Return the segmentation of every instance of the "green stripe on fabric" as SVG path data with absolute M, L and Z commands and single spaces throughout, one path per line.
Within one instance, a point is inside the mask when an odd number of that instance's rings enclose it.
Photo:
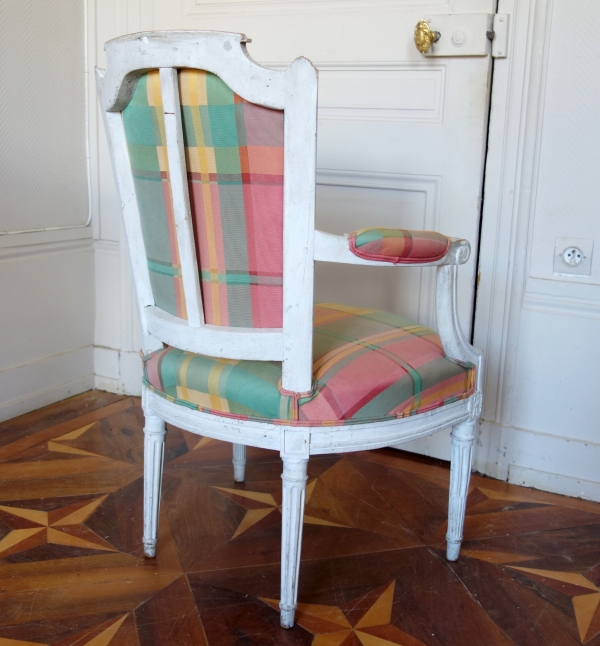
M 231 285 L 274 285 L 278 286 L 283 284 L 283 279 L 280 277 L 270 277 L 251 275 L 245 273 L 229 272 L 225 274 L 217 272 L 211 272 L 204 270 L 200 272 L 202 281 Z
M 182 276 L 181 268 L 168 264 L 161 263 L 157 261 L 154 261 L 148 258 L 147 260 L 148 266 L 151 271 L 165 275 L 174 276 Z
M 356 238 L 356 246 L 359 247 L 372 242 L 380 240 L 384 238 L 411 238 L 410 232 L 398 229 L 382 228 L 371 228 L 357 233 Z
M 380 344 L 372 344 L 356 338 L 342 334 L 342 333 L 320 327 L 314 329 L 314 334 L 321 334 L 350 343 L 356 344 L 372 350 L 376 350 L 389 343 L 394 343 L 409 339 L 415 336 L 420 337 L 435 334 L 431 329 L 417 324 L 411 329 L 408 327 L 400 328 L 390 328 L 390 334 L 395 330 L 403 330 L 407 332 L 405 339 L 395 337 L 389 340 L 385 340 Z M 385 334 L 385 329 L 380 332 Z

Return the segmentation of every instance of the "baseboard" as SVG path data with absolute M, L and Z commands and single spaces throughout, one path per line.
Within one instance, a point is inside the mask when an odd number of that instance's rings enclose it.
M 138 352 L 129 352 L 97 346 L 94 351 L 95 388 L 115 393 L 137 396 L 141 396 L 142 370 L 142 363 Z
M 94 388 L 93 359 L 92 347 L 88 346 L 4 370 L 0 374 L 0 422 L 10 419 Z
M 508 469 L 508 480 L 510 483 L 529 487 L 541 490 L 597 502 L 600 502 L 600 482 L 585 480 L 571 476 L 558 475 L 530 468 L 511 465 Z
M 473 468 L 477 471 L 491 477 L 504 481 L 508 479 L 508 457 L 507 430 L 500 425 L 482 420 L 479 424 L 473 459 Z
M 473 466 L 479 472 L 498 479 L 551 492 L 594 501 L 600 501 L 600 444 L 580 439 L 518 428 L 501 426 L 490 422 L 483 422 L 481 428 L 476 447 Z

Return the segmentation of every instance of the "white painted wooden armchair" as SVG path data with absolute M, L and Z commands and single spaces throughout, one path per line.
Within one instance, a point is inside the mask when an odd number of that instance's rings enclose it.
M 134 34 L 107 42 L 107 70 L 97 70 L 98 91 L 124 217 L 140 311 L 145 366 L 143 392 L 145 423 L 144 547 L 147 557 L 155 556 L 166 421 L 200 435 L 233 442 L 234 480 L 243 482 L 246 445 L 278 450 L 283 461 L 281 625 L 293 627 L 296 606 L 308 456 L 390 446 L 452 427 L 452 459 L 447 546 L 447 559 L 457 560 L 461 543 L 475 426 L 481 407 L 481 354 L 466 341 L 459 327 L 456 306 L 456 270 L 470 255 L 469 243 L 428 232 L 368 229 L 341 238 L 314 230 L 317 99 L 317 71 L 307 59 L 298 58 L 284 72 L 263 68 L 250 59 L 241 33 L 172 31 Z M 313 304 L 314 260 L 357 264 L 438 266 L 437 305 L 439 335 L 418 324 L 387 313 L 335 304 Z

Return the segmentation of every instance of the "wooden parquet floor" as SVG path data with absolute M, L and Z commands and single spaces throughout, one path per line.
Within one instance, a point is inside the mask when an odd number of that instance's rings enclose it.
M 277 601 L 279 591 L 281 464 L 277 453 L 249 448 L 246 484 L 234 484 L 229 445 L 172 428 L 168 431 L 159 547 L 155 561 L 142 557 L 142 477 L 143 417 L 138 400 L 93 391 L 0 425 L 0 646 L 222 646 L 227 645 L 402 646 L 540 646 L 600 645 L 600 505 L 512 486 L 475 475 L 472 480 L 461 561 L 451 565 L 443 559 L 449 472 L 446 464 L 388 450 L 310 459 L 297 624 L 290 632 L 278 627 Z

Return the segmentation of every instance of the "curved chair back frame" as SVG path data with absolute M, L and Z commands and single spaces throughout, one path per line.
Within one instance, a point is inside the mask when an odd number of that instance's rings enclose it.
M 114 172 L 121 199 L 139 304 L 144 353 L 159 349 L 165 343 L 191 352 L 222 358 L 282 361 L 282 388 L 294 392 L 309 392 L 312 384 L 312 335 L 317 98 L 317 71 L 306 58 L 298 58 L 284 71 L 271 70 L 258 65 L 246 52 L 246 37 L 232 32 L 142 32 L 110 41 L 106 45 L 108 68 L 96 72 L 101 106 L 112 154 Z M 247 328 L 207 325 L 204 318 L 189 200 L 177 77 L 177 68 L 195 68 L 216 74 L 239 96 L 255 104 L 284 111 L 283 295 L 283 328 Z M 158 308 L 154 302 L 146 260 L 139 212 L 121 112 L 131 100 L 140 76 L 151 69 L 159 69 L 165 121 L 165 130 L 173 206 L 188 319 L 184 320 Z

